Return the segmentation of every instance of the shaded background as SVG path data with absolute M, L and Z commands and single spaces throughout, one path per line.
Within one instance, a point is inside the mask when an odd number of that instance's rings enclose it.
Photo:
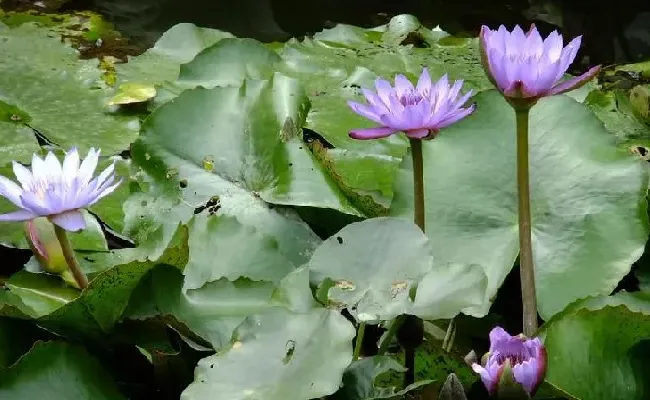
M 2 6 L 4 10 L 41 9 L 48 11 L 93 10 L 103 15 L 137 46 L 143 49 L 148 47 L 165 31 L 178 22 L 192 22 L 200 26 L 221 29 L 242 37 L 249 37 L 264 41 L 283 41 L 289 38 L 309 35 L 339 23 L 345 23 L 368 27 L 385 23 L 394 15 L 404 13 L 416 15 L 426 26 L 433 27 L 440 25 L 442 29 L 456 35 L 476 36 L 482 23 L 495 27 L 502 23 L 507 25 L 535 23 L 545 33 L 557 28 L 568 36 L 584 35 L 583 48 L 574 67 L 579 70 L 589 65 L 634 62 L 650 58 L 650 0 L 622 0 L 615 2 L 599 2 L 584 0 L 397 0 L 325 0 L 317 1 L 295 0 L 57 0 L 44 1 L 24 0 L 3 0 Z

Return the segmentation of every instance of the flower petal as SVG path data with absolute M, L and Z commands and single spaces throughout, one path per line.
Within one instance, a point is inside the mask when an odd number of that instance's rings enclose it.
M 21 196 L 24 191 L 16 183 L 3 176 L 0 176 L 0 196 L 4 197 L 12 203 L 17 206 L 22 208 L 23 204 L 21 200 Z
M 51 222 L 68 231 L 75 232 L 84 229 L 86 225 L 83 215 L 79 210 L 72 210 L 63 213 L 49 216 Z
M 72 148 L 66 155 L 64 160 L 62 169 L 63 179 L 67 182 L 72 182 L 76 177 L 79 169 L 80 161 L 80 157 L 78 152 L 76 148 Z
M 90 180 L 97 166 L 100 150 L 95 150 L 94 148 L 90 148 L 87 156 L 81 163 L 77 176 L 81 184 L 87 184 Z
M 427 68 L 423 68 L 423 71 L 418 80 L 416 88 L 417 92 L 424 96 L 428 96 L 430 94 L 432 87 L 432 81 Z
M 406 136 L 413 139 L 422 139 L 430 135 L 431 134 L 431 130 L 427 129 L 413 129 L 415 130 L 411 130 L 405 131 Z
M 4 222 L 13 221 L 13 222 L 18 221 L 27 221 L 35 218 L 38 216 L 28 210 L 23 209 L 12 212 L 4 214 L 0 214 L 0 221 Z
M 395 93 L 398 98 L 400 98 L 407 94 L 411 93 L 415 90 L 412 84 L 403 74 L 398 74 L 395 78 Z
M 596 76 L 600 70 L 601 66 L 600 65 L 592 68 L 583 74 L 577 77 L 572 78 L 561 82 L 556 85 L 550 90 L 549 94 L 552 95 L 560 94 L 579 88 L 585 84 L 590 80 Z
M 28 188 L 33 184 L 34 179 L 32 174 L 30 170 L 19 163 L 14 161 L 12 164 L 14 174 L 20 183 L 24 190 Z
M 350 108 L 357 114 L 371 120 L 372 121 L 377 123 L 381 123 L 380 114 L 379 116 L 373 107 L 356 102 L 352 101 L 348 101 L 347 103 Z
M 349 136 L 354 139 L 363 140 L 375 139 L 387 137 L 396 132 L 397 130 L 393 128 L 387 127 L 376 127 L 378 128 L 358 129 L 350 131 Z

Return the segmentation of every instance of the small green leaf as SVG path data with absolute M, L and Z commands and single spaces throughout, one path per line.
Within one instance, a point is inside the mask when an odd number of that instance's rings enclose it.
M 127 104 L 145 102 L 156 96 L 156 88 L 151 85 L 134 82 L 125 82 L 119 86 L 117 94 L 116 94 L 109 100 L 108 105 L 123 105 Z
M 80 400 L 84 399 L 103 400 L 119 400 L 125 398 L 118 390 L 110 375 L 104 370 L 97 360 L 90 355 L 81 347 L 59 342 L 39 342 L 12 367 L 0 374 L 0 399 L 32 399 L 45 398 L 53 400 Z
M 332 400 L 361 400 L 390 399 L 405 395 L 405 394 L 431 382 L 432 381 L 420 381 L 410 385 L 401 391 L 394 387 L 377 387 L 375 381 L 379 376 L 388 372 L 395 372 L 402 373 L 406 370 L 403 366 L 389 356 L 374 356 L 358 360 L 353 362 L 346 370 L 343 377 L 343 387 L 332 396 Z

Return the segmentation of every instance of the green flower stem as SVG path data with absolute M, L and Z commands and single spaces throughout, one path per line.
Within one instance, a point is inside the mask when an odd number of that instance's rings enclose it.
M 69 268 L 76 282 L 81 290 L 85 289 L 88 285 L 88 280 L 84 273 L 82 272 L 78 263 L 75 257 L 74 252 L 69 241 L 65 230 L 62 228 L 54 224 L 54 228 L 56 236 L 61 246 L 64 257 Z
M 378 350 L 377 355 L 381 355 L 385 354 L 388 349 L 393 338 L 396 334 L 398 330 L 403 324 L 406 318 L 406 315 L 400 315 L 395 319 L 393 323 L 390 327 L 387 333 Z
M 537 330 L 537 308 L 531 233 L 531 222 L 529 176 L 529 152 L 528 137 L 529 107 L 516 107 L 517 153 L 517 173 L 519 232 L 520 252 L 520 269 L 523 309 L 523 334 L 531 338 Z
M 442 348 L 445 352 L 450 352 L 453 347 L 454 340 L 455 340 L 456 329 L 455 318 L 451 319 L 447 328 L 445 336 L 443 341 Z
M 425 233 L 425 220 L 424 197 L 424 182 L 423 165 L 422 144 L 422 140 L 418 139 L 409 139 L 412 153 L 414 192 L 414 223 Z
M 366 327 L 366 323 L 361 321 L 358 327 L 358 328 L 355 346 L 353 356 L 353 361 L 355 361 L 359 359 L 362 347 L 365 331 Z

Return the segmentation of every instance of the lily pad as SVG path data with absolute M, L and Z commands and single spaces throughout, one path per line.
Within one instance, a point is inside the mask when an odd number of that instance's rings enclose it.
M 181 23 L 174 26 L 164 33 L 154 46 L 141 55 L 129 58 L 127 63 L 116 65 L 116 69 L 118 84 L 122 84 L 126 82 L 132 82 L 150 87 L 168 81 L 174 81 L 179 75 L 180 65 L 189 62 L 202 50 L 225 38 L 233 37 L 230 33 L 208 28 L 201 28 L 189 23 Z
M 480 266 L 438 265 L 431 255 L 431 243 L 417 226 L 410 222 L 393 218 L 374 218 L 348 225 L 339 232 L 322 243 L 315 251 L 308 265 L 313 281 L 327 291 L 327 299 L 336 306 L 345 307 L 360 321 L 373 322 L 392 319 L 402 314 L 412 314 L 431 319 L 452 318 L 464 309 L 482 303 L 487 280 Z
M 616 399 L 627 400 L 646 399 L 650 394 L 648 384 L 650 377 L 646 364 L 650 351 L 647 341 L 650 330 L 650 296 L 646 293 L 629 293 L 623 292 L 611 297 L 594 298 L 581 303 L 556 316 L 546 323 L 542 331 L 542 336 L 548 354 L 546 382 L 576 398 L 585 399 Z
M 73 146 L 78 147 L 81 153 L 85 153 L 89 147 L 100 147 L 105 155 L 115 154 L 127 149 L 129 145 L 137 136 L 139 125 L 137 118 L 110 113 L 104 106 L 108 92 L 100 83 L 102 71 L 98 67 L 98 60 L 79 60 L 77 51 L 66 45 L 44 28 L 39 28 L 32 24 L 24 24 L 14 28 L 0 27 L 0 51 L 3 55 L 3 62 L 0 66 L 0 101 L 17 106 L 23 116 L 23 125 L 33 128 L 50 141 L 66 149 Z
M 647 187 L 647 174 L 642 161 L 617 149 L 611 136 L 587 107 L 566 96 L 543 99 L 530 112 L 530 157 L 533 239 L 539 313 L 547 319 L 577 299 L 592 295 L 610 293 L 642 253 L 648 234 L 645 194 Z M 510 270 L 518 254 L 517 201 L 515 182 L 515 126 L 513 110 L 496 91 L 486 91 L 476 96 L 477 112 L 465 120 L 449 128 L 435 140 L 424 143 L 425 189 L 428 232 L 436 262 L 482 265 L 489 280 L 483 306 L 467 311 L 475 315 L 485 315 L 492 297 Z M 412 219 L 412 176 L 409 159 L 405 159 L 403 169 L 398 178 L 392 214 Z
M 181 399 L 186 400 L 214 398 L 216 392 L 220 398 L 236 400 L 300 400 L 317 398 L 331 394 L 338 390 L 344 370 L 352 360 L 352 341 L 355 331 L 351 323 L 336 311 L 319 308 L 315 308 L 307 313 L 299 314 L 282 309 L 272 310 L 258 316 L 250 316 L 235 332 L 231 346 L 215 355 L 202 359 L 195 370 L 195 381 L 181 394 Z
M 125 399 L 110 376 L 103 368 L 97 360 L 81 347 L 60 342 L 38 342 L 33 348 L 14 365 L 0 375 L 0 399 L 22 399 L 45 398 L 56 400 L 84 399 L 113 400 Z

